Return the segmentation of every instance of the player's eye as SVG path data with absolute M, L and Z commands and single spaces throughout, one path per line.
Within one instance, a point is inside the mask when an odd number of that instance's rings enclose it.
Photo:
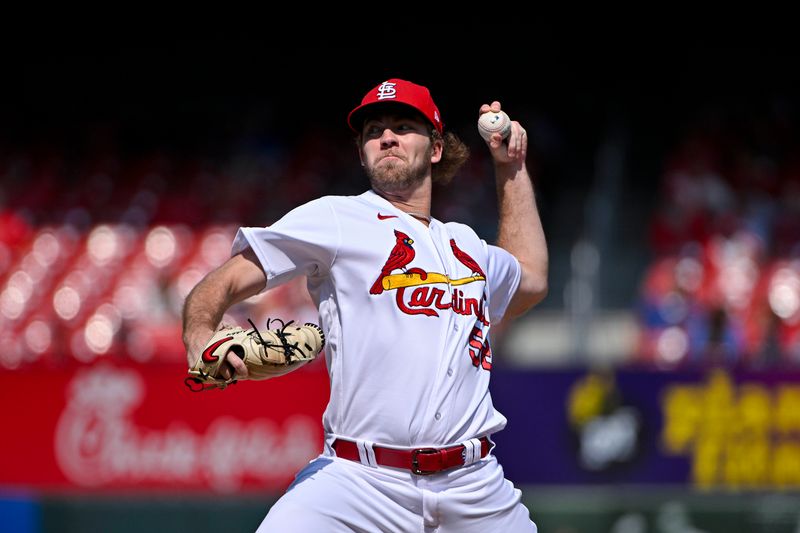
M 382 127 L 381 129 L 377 124 L 371 124 L 373 125 L 368 125 L 366 126 L 364 134 L 368 137 L 375 137 L 380 135 L 382 131 Z

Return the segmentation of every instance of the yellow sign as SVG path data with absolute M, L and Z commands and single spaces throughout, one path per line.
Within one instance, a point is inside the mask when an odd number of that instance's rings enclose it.
M 673 385 L 666 388 L 662 401 L 664 423 L 661 441 L 666 453 L 692 457 L 692 481 L 698 488 L 759 489 L 800 489 L 800 384 L 778 384 L 772 386 L 759 382 L 735 384 L 724 370 L 716 370 L 710 374 L 706 384 Z

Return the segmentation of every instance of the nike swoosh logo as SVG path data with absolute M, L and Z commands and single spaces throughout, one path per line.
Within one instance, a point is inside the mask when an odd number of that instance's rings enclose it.
M 213 353 L 219 346 L 233 339 L 233 337 L 227 337 L 217 341 L 212 345 L 205 349 L 202 355 L 202 360 L 207 363 L 211 363 L 216 362 L 219 358 L 218 356 L 214 356 Z
M 394 218 L 399 218 L 395 215 L 383 215 L 379 213 L 378 212 L 377 217 L 380 220 L 384 220 Z

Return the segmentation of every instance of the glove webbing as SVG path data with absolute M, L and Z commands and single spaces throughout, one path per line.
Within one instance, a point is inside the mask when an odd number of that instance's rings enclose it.
M 291 359 L 297 347 L 298 343 L 290 344 L 284 331 L 290 325 L 295 322 L 291 319 L 288 323 L 284 323 L 281 319 L 269 319 L 268 317 L 266 324 L 266 329 L 270 331 L 270 323 L 273 321 L 277 321 L 281 323 L 281 327 L 275 331 L 275 333 L 281 341 L 281 346 L 287 359 L 287 362 L 291 362 Z M 261 342 L 265 347 L 265 348 L 278 346 L 264 340 L 255 324 L 248 317 L 248 321 Z M 312 348 L 306 344 L 307 350 Z

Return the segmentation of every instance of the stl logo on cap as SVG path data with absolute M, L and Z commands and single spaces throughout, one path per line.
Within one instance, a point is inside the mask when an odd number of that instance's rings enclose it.
M 388 81 L 384 81 L 378 88 L 378 92 L 377 96 L 379 100 L 395 98 L 397 93 L 396 88 L 396 83 L 392 83 Z
M 359 133 L 365 117 L 365 110 L 375 104 L 402 104 L 413 108 L 422 114 L 425 119 L 430 122 L 440 134 L 443 130 L 443 125 L 440 113 L 431 96 L 430 92 L 426 87 L 404 80 L 396 78 L 390 78 L 367 92 L 359 105 L 349 113 L 347 120 L 350 127 L 354 132 Z

